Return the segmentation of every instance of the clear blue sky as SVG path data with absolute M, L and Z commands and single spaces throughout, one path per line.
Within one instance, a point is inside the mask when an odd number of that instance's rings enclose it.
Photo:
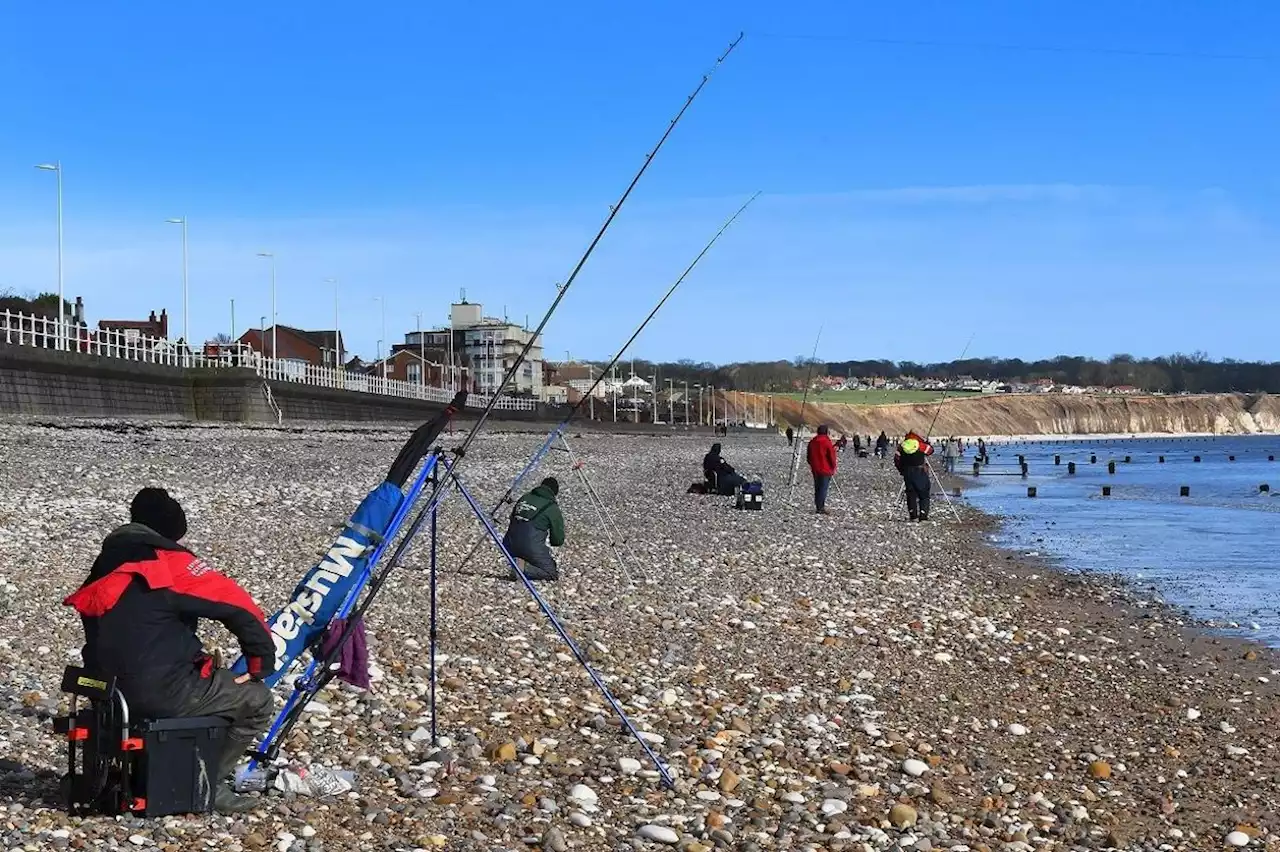
M 1271 0 L 950 1 L 767 3 L 334 3 L 187 4 L 146 0 L 112 4 L 11 0 L 0 6 L 0 288 L 49 289 L 55 284 L 54 178 L 31 165 L 59 158 L 65 166 L 67 296 L 84 295 L 91 320 L 167 307 L 180 324 L 180 234 L 164 218 L 190 217 L 192 337 L 228 330 L 233 297 L 241 330 L 269 312 L 268 270 L 256 250 L 278 254 L 281 323 L 331 328 L 334 304 L 324 278 L 341 279 L 341 323 L 353 349 L 371 355 L 381 332 L 375 295 L 386 295 L 390 338 L 413 328 L 415 310 L 436 325 L 460 287 L 491 312 L 537 321 L 613 202 L 698 78 L 740 29 L 747 35 L 678 127 L 546 331 L 548 356 L 608 357 L 730 212 L 757 189 L 766 193 L 710 254 L 635 347 L 639 357 L 725 361 L 806 355 L 822 322 L 821 358 L 954 359 L 975 330 L 971 353 L 1025 357 L 1204 350 L 1217 357 L 1277 359 L 1274 302 L 1280 280 L 1280 44 L 1280 5 Z

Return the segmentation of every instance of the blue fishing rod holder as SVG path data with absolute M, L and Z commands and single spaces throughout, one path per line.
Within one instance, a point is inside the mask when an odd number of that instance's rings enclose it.
M 430 518 L 430 658 L 431 680 L 430 709 L 432 742 L 437 743 L 437 596 L 438 508 L 447 493 L 445 480 L 452 484 L 478 519 L 512 571 L 520 581 L 620 720 L 656 768 L 664 786 L 671 790 L 675 785 L 670 770 L 641 734 L 546 600 L 533 584 L 505 546 L 492 520 L 465 487 L 441 451 L 435 450 L 427 457 L 419 474 L 383 538 L 370 557 L 358 581 L 344 601 L 336 617 L 346 619 L 355 610 L 363 592 L 377 573 L 377 567 L 387 547 L 397 535 L 429 481 L 434 486 L 427 503 L 419 512 L 396 548 L 379 578 L 394 570 L 426 519 Z M 318 694 L 333 673 L 324 667 L 325 656 L 319 651 L 320 638 L 311 649 L 312 658 L 293 684 L 293 691 L 254 753 L 247 771 L 238 781 L 241 789 L 266 789 L 266 773 L 262 767 L 263 761 L 274 761 L 279 754 L 281 733 L 299 719 L 302 709 Z M 524 477 L 548 450 L 562 428 L 556 428 L 517 480 Z M 329 667 L 333 667 L 340 646 L 331 650 Z M 377 586 L 368 593 L 376 594 Z

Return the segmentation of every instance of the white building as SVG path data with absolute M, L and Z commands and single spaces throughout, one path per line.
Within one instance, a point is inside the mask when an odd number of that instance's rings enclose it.
M 483 316 L 482 306 L 464 301 L 451 305 L 451 329 L 457 358 L 469 367 L 479 393 L 487 395 L 495 392 L 533 334 L 522 326 L 506 320 Z M 543 353 L 542 342 L 540 337 L 534 344 L 507 389 L 508 393 L 525 394 L 541 400 L 543 393 Z

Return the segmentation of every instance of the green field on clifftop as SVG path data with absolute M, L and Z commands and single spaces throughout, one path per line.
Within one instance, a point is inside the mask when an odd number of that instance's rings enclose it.
M 841 390 L 809 394 L 808 401 L 813 402 L 858 405 L 878 405 L 902 403 L 926 403 L 938 401 L 944 396 L 942 391 L 902 390 L 869 390 L 865 391 Z M 803 397 L 803 393 L 784 393 L 775 396 L 800 401 Z M 946 394 L 951 399 L 969 396 L 974 393 L 956 391 Z

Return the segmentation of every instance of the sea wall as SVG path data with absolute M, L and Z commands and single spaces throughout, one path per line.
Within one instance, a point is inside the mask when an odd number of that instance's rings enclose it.
M 105 418 L 195 420 L 274 424 L 278 417 L 267 399 L 263 380 L 249 369 L 185 369 L 174 367 L 21 346 L 0 345 L 0 418 Z M 442 410 L 442 404 L 349 391 L 323 389 L 287 382 L 269 382 L 273 398 L 288 422 L 311 421 L 345 422 L 423 420 Z M 541 412 L 502 412 L 503 421 L 536 420 Z
M 0 343 L 0 419 L 134 420 L 150 419 L 275 424 L 279 418 L 267 398 L 263 380 L 250 369 L 185 369 L 159 365 Z M 286 424 L 421 421 L 431 418 L 445 407 L 439 403 L 276 381 L 265 383 Z M 547 423 L 559 422 L 568 414 L 568 407 L 541 406 L 531 411 L 494 410 L 490 423 L 500 429 L 544 431 Z M 574 431 L 601 431 L 620 434 L 671 434 L 671 427 L 642 423 L 578 420 L 574 424 Z M 480 411 L 468 408 L 456 419 L 459 425 L 474 421 Z
M 975 436 L 1170 433 L 1252 434 L 1262 432 L 1280 432 L 1280 397 L 1264 394 L 1225 394 L 1182 396 L 1109 396 L 1046 394 L 1000 394 L 946 399 L 939 414 L 939 403 L 865 406 L 808 402 L 804 419 L 809 426 L 828 422 L 836 431 L 876 436 L 882 429 L 891 435 L 927 429 L 937 416 L 932 433 Z M 776 420 L 794 425 L 799 422 L 800 400 L 774 399 Z

